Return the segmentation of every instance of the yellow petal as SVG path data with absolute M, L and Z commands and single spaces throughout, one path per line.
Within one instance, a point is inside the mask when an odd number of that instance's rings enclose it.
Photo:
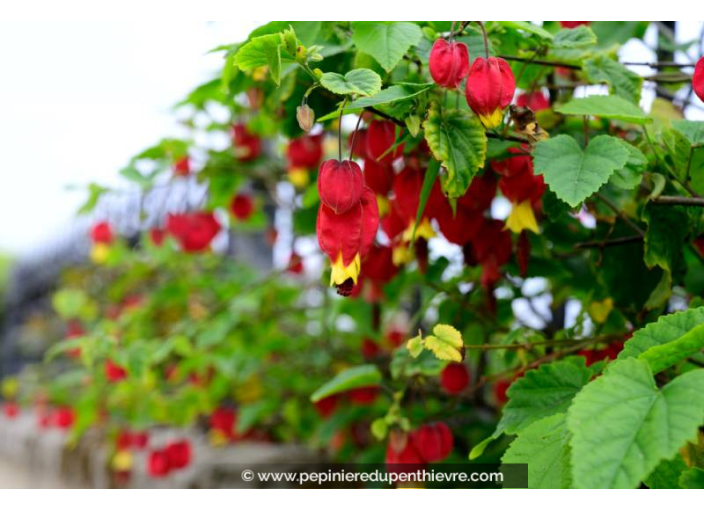
M 130 471 L 133 465 L 133 459 L 132 455 L 129 451 L 125 450 L 121 450 L 114 455 L 112 459 L 112 464 L 113 470 L 117 472 L 121 472 Z
M 488 116 L 478 115 L 479 119 L 486 129 L 493 129 L 499 126 L 503 118 L 503 110 L 497 109 Z
M 340 252 L 336 261 L 332 265 L 330 285 L 340 285 L 350 278 L 351 278 L 356 286 L 361 266 L 361 261 L 358 253 L 349 265 L 345 266 L 343 260 L 342 253 Z
M 376 195 L 376 197 L 379 213 L 380 218 L 386 216 L 390 210 L 390 205 L 389 201 L 387 197 L 382 195 Z
M 591 303 L 588 308 L 589 314 L 595 322 L 600 323 L 605 322 L 608 317 L 614 306 L 614 302 L 612 298 L 608 297 L 602 301 L 596 301 Z
M 413 253 L 409 250 L 407 245 L 400 245 L 393 248 L 392 259 L 395 266 L 401 266 L 405 264 L 410 263 L 413 259 Z
M 287 173 L 289 181 L 293 184 L 295 188 L 300 189 L 304 188 L 309 184 L 310 180 L 309 170 L 302 168 L 291 168 Z
M 428 218 L 423 218 L 417 228 L 415 234 L 415 238 L 423 238 L 428 240 L 436 236 L 436 234 Z M 403 241 L 410 242 L 412 238 L 415 221 L 411 221 L 407 229 L 403 233 Z
M 513 204 L 512 210 L 506 221 L 504 230 L 508 229 L 515 233 L 520 233 L 524 230 L 529 230 L 535 233 L 539 233 L 539 230 L 530 199 L 518 204 Z
M 99 264 L 105 263 L 109 256 L 110 250 L 110 245 L 103 243 L 95 243 L 91 249 L 90 254 L 90 258 L 94 263 Z

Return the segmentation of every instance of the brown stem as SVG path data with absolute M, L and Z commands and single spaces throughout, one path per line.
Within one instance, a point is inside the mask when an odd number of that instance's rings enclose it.
M 641 236 L 645 237 L 645 232 L 636 224 L 611 201 L 601 193 L 597 192 L 595 196 L 614 212 L 634 231 Z
M 601 240 L 590 241 L 574 244 L 574 249 L 602 248 L 609 246 L 616 246 L 620 245 L 633 243 L 637 242 L 641 242 L 644 238 L 640 235 L 634 235 L 636 236 L 622 237 L 618 238 Z
M 652 203 L 660 205 L 680 205 L 687 206 L 704 207 L 704 198 L 698 197 L 667 196 L 661 196 L 651 199 Z
M 476 21 L 481 30 L 483 37 L 485 53 L 485 58 L 488 59 L 490 55 L 489 54 L 489 47 L 488 36 L 483 22 L 481 21 Z

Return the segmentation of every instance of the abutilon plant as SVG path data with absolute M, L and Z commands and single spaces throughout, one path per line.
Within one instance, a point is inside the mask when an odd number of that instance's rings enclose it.
M 452 89 L 456 89 L 469 72 L 469 52 L 465 43 L 451 41 L 449 42 L 442 38 L 435 41 L 431 50 L 429 58 L 429 68 L 431 76 L 436 83 L 445 88 Z
M 692 86 L 693 90 L 697 96 L 701 101 L 704 101 L 704 56 L 697 61 L 694 72 L 692 82 Z
M 336 214 L 344 214 L 360 202 L 364 187 L 364 179 L 361 169 L 357 163 L 346 159 L 342 161 L 331 159 L 322 163 L 319 169 L 317 186 L 321 202 Z
M 487 129 L 494 129 L 501 124 L 504 111 L 512 101 L 516 86 L 516 82 L 512 70 L 505 60 L 495 57 L 484 58 L 479 57 L 474 60 L 467 79 L 465 91 L 467 103 Z
M 243 162 L 249 162 L 255 160 L 260 156 L 262 151 L 260 138 L 256 135 L 251 133 L 244 124 L 237 124 L 232 127 L 232 138 L 235 151 L 235 156 L 238 161 Z

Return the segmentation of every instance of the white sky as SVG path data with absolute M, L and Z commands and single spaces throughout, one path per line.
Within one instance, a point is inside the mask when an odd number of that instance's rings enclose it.
M 0 223 L 0 252 L 23 254 L 59 238 L 69 226 L 76 210 L 86 197 L 85 191 L 66 191 L 68 185 L 85 185 L 92 181 L 110 185 L 118 183 L 117 172 L 132 155 L 165 136 L 178 135 L 178 128 L 170 108 L 195 86 L 212 77 L 222 64 L 220 55 L 206 55 L 207 51 L 220 44 L 243 40 L 250 30 L 264 22 L 144 22 L 76 22 L 72 23 L 0 22 L 0 61 L 3 67 L 0 82 Z M 700 22 L 681 22 L 681 40 L 697 38 Z M 637 42 L 622 56 L 643 61 L 653 57 Z

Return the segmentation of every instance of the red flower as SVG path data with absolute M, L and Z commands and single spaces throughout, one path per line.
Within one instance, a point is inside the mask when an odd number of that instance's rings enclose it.
M 443 370 L 440 375 L 440 382 L 443 389 L 448 393 L 452 395 L 460 394 L 466 387 L 469 383 L 470 379 L 470 373 L 466 366 L 462 363 L 449 363 Z
M 582 25 L 589 25 L 590 21 L 559 21 L 559 23 L 562 28 L 566 28 L 570 29 L 575 28 Z
M 167 476 L 171 469 L 169 458 L 169 456 L 166 451 L 161 450 L 157 450 L 151 452 L 148 458 L 147 470 L 150 476 L 156 478 Z
M 184 156 L 175 162 L 173 166 L 173 171 L 174 175 L 178 176 L 182 176 L 184 177 L 189 175 L 191 171 L 190 164 L 190 160 L 188 156 Z
M 318 166 L 323 156 L 323 134 L 311 136 L 303 136 L 290 141 L 287 147 L 286 155 L 288 162 L 289 168 L 299 168 L 312 169 Z
M 111 360 L 107 360 L 104 367 L 105 375 L 107 380 L 111 382 L 118 382 L 126 378 L 127 374 L 126 370 L 122 367 L 116 364 Z
M 373 340 L 369 338 L 364 338 L 362 341 L 361 350 L 362 354 L 365 359 L 373 359 L 377 357 L 381 353 L 381 349 L 378 343 Z
M 359 203 L 364 188 L 362 171 L 355 162 L 348 160 L 339 161 L 332 159 L 322 163 L 319 170 L 317 185 L 322 204 L 331 209 L 336 214 L 344 214 Z
M 95 243 L 106 244 L 110 244 L 113 240 L 113 234 L 112 229 L 109 223 L 105 221 L 95 223 L 92 228 L 90 234 L 91 240 Z
M 368 405 L 373 403 L 376 399 L 379 393 L 379 387 L 375 386 L 371 386 L 367 387 L 361 387 L 353 389 L 348 391 L 347 394 L 351 402 L 356 404 L 363 405 Z
M 259 137 L 249 132 L 244 124 L 237 124 L 232 127 L 232 136 L 235 149 L 235 156 L 238 161 L 243 162 L 249 162 L 259 157 L 261 153 L 261 142 Z
M 250 218 L 254 211 L 254 202 L 250 196 L 245 194 L 238 194 L 233 197 L 230 205 L 230 209 L 234 217 L 241 221 L 246 221 Z
M 322 202 L 318 214 L 316 231 L 320 247 L 328 256 L 332 264 L 331 285 L 337 285 L 339 294 L 348 295 L 357 283 L 361 267 L 361 261 L 367 254 L 371 248 L 378 228 L 379 216 L 375 195 L 369 188 L 365 188 L 360 201 L 344 214 L 337 214 Z
M 440 86 L 451 89 L 457 88 L 460 83 L 469 72 L 469 55 L 467 47 L 464 43 L 448 42 L 443 38 L 436 40 L 431 50 L 429 58 L 429 67 L 430 73 L 434 81 Z
M 54 411 L 51 420 L 52 424 L 61 429 L 66 429 L 70 428 L 73 424 L 75 419 L 75 414 L 73 410 L 69 407 L 60 407 Z
M 394 348 L 400 347 L 404 342 L 406 338 L 406 332 L 394 329 L 389 331 L 388 331 L 386 335 L 386 339 L 390 345 Z
M 162 246 L 166 233 L 164 229 L 154 227 L 150 231 L 150 238 L 152 243 L 156 246 Z
M 3 412 L 5 416 L 9 419 L 14 419 L 18 415 L 20 410 L 18 405 L 14 402 L 5 402 L 3 406 Z
M 692 85 L 694 91 L 700 100 L 704 101 L 704 56 L 698 60 L 695 68 L 693 76 Z
M 168 444 L 165 450 L 168 460 L 169 466 L 174 469 L 180 469 L 184 468 L 190 464 L 192 455 L 190 442 L 186 440 L 182 440 Z
M 443 460 L 451 453 L 454 443 L 453 436 L 448 426 L 442 422 L 435 422 L 437 423 L 423 425 L 421 428 L 411 434 L 411 439 L 420 455 L 421 459 L 426 462 L 434 462 Z
M 535 91 L 537 92 L 519 94 L 516 99 L 516 105 L 520 107 L 529 107 L 534 113 L 542 110 L 549 109 L 551 105 L 548 98 L 540 91 Z
M 405 470 L 398 465 L 411 464 L 421 465 L 425 464 L 417 448 L 415 443 L 409 435 L 405 433 L 396 431 L 390 435 L 386 453 L 386 459 L 387 470 L 391 472 L 402 472 Z M 415 470 L 415 468 L 410 468 L 410 470 Z
M 338 395 L 331 395 L 315 402 L 314 406 L 316 410 L 321 417 L 326 418 L 332 415 L 335 411 L 337 407 L 339 400 Z
M 221 227 L 219 223 L 212 212 L 190 212 L 192 213 L 173 214 L 169 214 L 167 220 L 167 229 L 178 241 L 182 249 L 187 252 L 194 252 L 201 251 L 207 248 L 213 239 L 218 233 Z
M 301 257 L 296 253 L 292 251 L 286 270 L 289 273 L 297 275 L 304 273 L 304 266 Z
M 474 62 L 468 76 L 465 90 L 467 102 L 470 107 L 487 129 L 493 129 L 500 125 L 503 117 L 503 111 L 510 103 L 516 90 L 515 78 L 509 65 L 501 58 L 491 57 L 487 59 L 477 57 Z
M 364 181 L 365 185 L 372 189 L 376 194 L 386 196 L 391 189 L 394 177 L 393 169 L 391 166 L 378 163 L 374 160 L 367 157 L 364 161 Z
M 372 120 L 369 125 L 364 139 L 366 146 L 367 157 L 381 164 L 389 165 L 403 153 L 403 145 L 397 146 L 394 150 L 390 150 L 396 142 L 396 125 L 389 121 Z
M 210 429 L 217 431 L 224 435 L 227 439 L 232 440 L 236 439 L 237 435 L 235 431 L 237 420 L 237 416 L 235 411 L 231 409 L 223 407 L 218 407 L 211 415 L 209 421 Z

